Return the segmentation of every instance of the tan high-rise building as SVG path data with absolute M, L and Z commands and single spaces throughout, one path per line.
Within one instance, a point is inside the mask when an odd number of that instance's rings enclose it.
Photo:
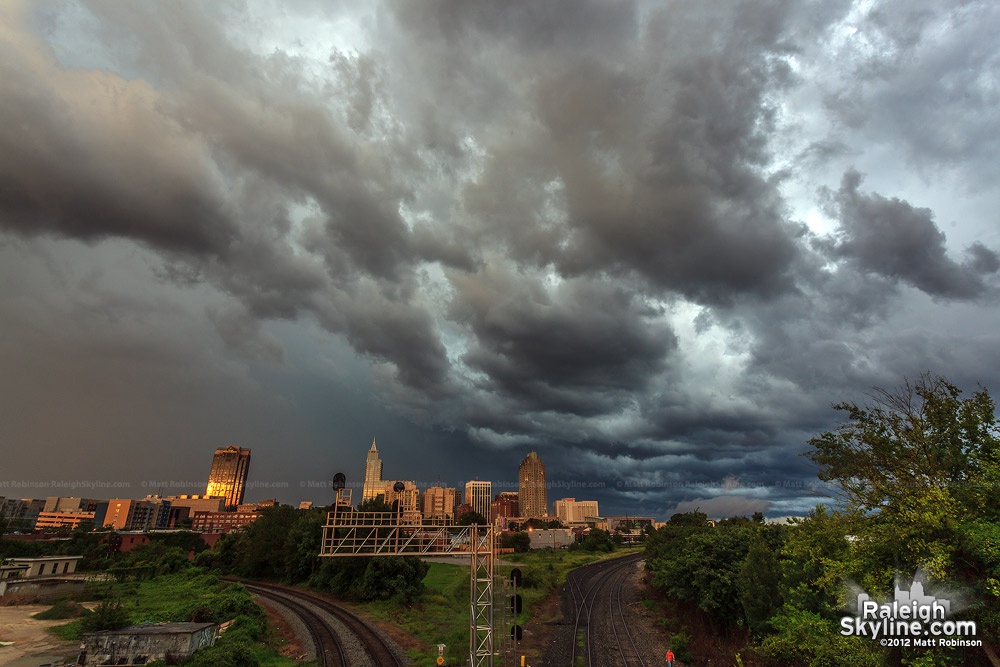
M 403 489 L 397 492 L 394 488 L 396 481 L 383 481 L 384 488 L 385 502 L 391 506 L 398 500 L 402 524 L 420 525 L 422 516 L 419 505 L 419 491 L 414 481 L 402 481 Z
M 385 493 L 385 485 L 382 478 L 383 462 L 379 457 L 374 438 L 372 444 L 367 454 L 365 468 L 365 473 L 363 489 L 362 501 L 374 499 Z
M 534 518 L 546 516 L 547 510 L 547 495 L 545 467 L 536 452 L 530 452 L 520 464 L 518 474 L 519 486 L 518 493 L 519 509 L 521 516 L 528 518 Z
M 472 507 L 473 511 L 478 513 L 487 521 L 489 521 L 492 496 L 491 493 L 491 482 L 474 480 L 467 483 L 465 489 L 465 495 L 464 502 Z
M 583 523 L 589 518 L 599 517 L 598 505 L 598 501 L 578 501 L 574 498 L 564 498 L 553 503 L 553 514 L 561 523 Z
M 446 488 L 438 486 L 426 488 L 423 494 L 422 503 L 422 510 L 424 518 L 445 519 L 454 517 L 454 513 L 456 501 L 456 490 L 453 488 Z
M 233 446 L 217 449 L 214 455 L 205 496 L 220 496 L 225 498 L 225 503 L 228 509 L 233 510 L 243 502 L 245 488 L 250 464 L 251 450 Z

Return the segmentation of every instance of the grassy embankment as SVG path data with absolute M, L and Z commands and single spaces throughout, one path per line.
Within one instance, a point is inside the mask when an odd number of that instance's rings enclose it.
M 216 646 L 198 652 L 190 664 L 198 665 L 238 663 L 263 667 L 290 667 L 299 663 L 279 655 L 277 642 L 263 612 L 241 586 L 220 582 L 216 576 L 195 570 L 157 577 L 151 580 L 139 582 L 96 582 L 89 587 L 87 598 L 109 600 L 122 605 L 129 623 L 160 622 L 182 622 L 194 619 L 217 622 L 234 618 L 238 621 L 217 641 Z M 79 618 L 69 623 L 51 628 L 51 632 L 62 639 L 79 640 L 84 619 Z M 59 603 L 50 610 L 39 614 L 52 618 L 65 614 L 65 603 Z
M 425 591 L 418 602 L 406 607 L 389 602 L 376 602 L 357 605 L 358 611 L 367 616 L 394 624 L 424 643 L 428 649 L 408 651 L 409 655 L 419 667 L 430 667 L 435 664 L 437 643 L 447 644 L 449 664 L 463 664 L 468 654 L 469 584 L 469 565 L 431 563 L 429 572 L 424 580 Z M 523 611 L 518 620 L 522 626 L 534 618 L 535 611 L 545 599 L 563 584 L 569 571 L 577 567 L 603 558 L 619 556 L 634 552 L 639 549 L 622 549 L 611 554 L 561 550 L 504 555 L 503 560 L 516 564 L 499 566 L 499 573 L 506 577 L 515 566 L 522 570 L 523 584 L 519 591 L 523 601 Z M 465 562 L 456 558 L 456 563 Z M 543 622 L 550 619 L 542 617 Z

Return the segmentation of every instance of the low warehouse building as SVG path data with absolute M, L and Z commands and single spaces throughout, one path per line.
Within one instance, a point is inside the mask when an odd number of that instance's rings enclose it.
M 176 664 L 188 658 L 200 648 L 214 645 L 217 627 L 211 623 L 154 623 L 131 626 L 117 630 L 111 630 L 83 634 L 80 654 L 78 658 L 79 665 L 139 665 L 156 660 L 164 661 L 168 664 Z

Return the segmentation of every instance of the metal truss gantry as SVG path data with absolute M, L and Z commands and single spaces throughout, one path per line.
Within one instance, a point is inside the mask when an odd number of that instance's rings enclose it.
M 338 489 L 335 503 L 328 514 L 319 557 L 438 556 L 467 557 L 470 562 L 470 654 L 472 667 L 494 667 L 494 532 L 492 526 L 459 526 L 447 521 L 429 524 L 404 523 L 403 511 L 383 512 L 359 512 L 352 507 L 350 489 Z

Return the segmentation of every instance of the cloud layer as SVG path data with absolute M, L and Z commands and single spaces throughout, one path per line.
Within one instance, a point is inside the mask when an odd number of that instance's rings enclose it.
M 187 347 L 197 340 L 226 360 L 205 383 L 240 376 L 248 408 L 301 403 L 316 375 L 366 389 L 366 414 L 403 414 L 416 442 L 447 460 L 446 475 L 506 478 L 529 447 L 566 479 L 602 479 L 608 486 L 596 494 L 612 508 L 639 502 L 659 513 L 713 493 L 780 514 L 807 508 L 812 470 L 798 454 L 809 436 L 831 424 L 829 404 L 928 370 L 968 382 L 989 382 L 996 358 L 997 223 L 995 211 L 997 98 L 997 10 L 986 2 L 955 7 L 837 3 L 516 3 L 500 5 L 392 2 L 361 7 L 301 6 L 279 13 L 266 6 L 94 2 L 73 6 L 7 3 L 0 12 L 0 224 L 10 280 L 32 281 L 24 300 L 4 300 L 5 347 L 41 354 L 28 332 L 46 328 L 67 356 L 103 340 L 110 358 L 81 372 L 98 384 L 105 364 L 150 354 L 124 345 L 117 325 L 88 332 L 65 326 L 74 311 L 109 309 L 97 285 L 66 278 L 137 251 L 144 259 L 112 273 L 128 300 L 115 306 L 120 317 L 193 317 L 190 330 L 166 324 L 157 334 L 178 343 L 176 368 L 210 372 Z M 302 359 L 307 330 L 365 360 L 347 376 Z M 45 410 L 57 420 L 68 414 L 79 386 L 52 380 L 38 389 L 52 397 Z M 141 401 L 155 384 L 152 367 L 121 400 Z M 322 437 L 302 431 L 287 446 L 314 454 Z M 4 394 L 16 395 L 28 367 L 7 368 Z M 729 474 L 768 492 L 714 488 Z M 191 410 L 174 392 L 164 410 Z M 30 421 L 9 432 L 15 440 L 31 436 Z M 362 455 L 338 444 L 336 456 Z M 37 475 L 25 460 L 18 474 Z

